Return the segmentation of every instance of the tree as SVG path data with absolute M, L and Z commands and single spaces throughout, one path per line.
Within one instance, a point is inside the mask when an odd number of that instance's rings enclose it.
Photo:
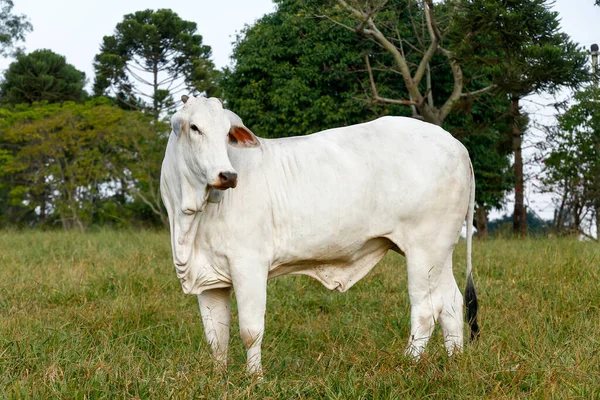
M 554 146 L 545 161 L 545 177 L 543 182 L 547 190 L 560 195 L 558 206 L 556 210 L 553 226 L 556 231 L 569 230 L 591 236 L 591 229 L 584 229 L 586 220 L 595 221 L 597 236 L 600 231 L 600 90 L 596 86 L 591 86 L 576 93 L 574 97 L 575 103 L 564 112 L 558 119 L 558 128 L 548 137 Z
M 136 218 L 131 213 L 135 199 L 141 199 L 144 204 L 155 195 L 147 191 L 158 186 L 160 163 L 166 142 L 166 126 L 139 112 L 126 111 L 110 104 L 109 100 L 100 98 L 83 104 L 68 102 L 61 104 L 38 104 L 31 106 L 19 106 L 11 110 L 4 110 L 0 141 L 0 181 L 8 198 L 3 201 L 19 208 L 22 212 L 4 216 L 5 222 L 45 225 L 59 223 L 66 229 L 76 228 L 83 230 L 90 224 L 120 221 L 121 226 L 127 218 Z M 27 217 L 25 221 L 10 220 L 11 217 Z M 162 212 L 159 205 L 152 203 L 158 214 Z
M 277 10 L 258 20 L 254 26 L 248 28 L 237 38 L 232 57 L 235 63 L 233 70 L 227 69 L 221 82 L 227 106 L 240 115 L 247 125 L 262 136 L 275 137 L 303 135 L 329 128 L 363 122 L 390 113 L 396 114 L 407 113 L 407 109 L 401 106 L 385 104 L 374 104 L 365 93 L 370 91 L 368 75 L 364 68 L 365 45 L 357 35 L 340 28 L 328 21 L 312 17 L 297 1 L 279 0 Z M 381 89 L 385 94 L 389 87 L 397 94 L 403 90 L 394 76 L 379 74 L 376 70 L 376 76 L 387 84 Z
M 488 215 L 492 208 L 501 208 L 504 202 L 505 195 L 513 186 L 511 172 L 511 165 L 509 157 L 512 152 L 510 137 L 506 134 L 509 121 L 510 103 L 507 97 L 497 96 L 490 93 L 485 93 L 478 97 L 476 101 L 472 98 L 462 99 L 455 105 L 454 110 L 448 117 L 444 125 L 457 138 L 462 141 L 469 151 L 474 171 L 476 184 L 476 204 L 474 225 L 477 229 L 477 238 L 488 238 Z
M 318 11 L 322 16 L 351 31 L 356 32 L 370 39 L 383 49 L 389 57 L 384 60 L 377 60 L 378 64 L 377 68 L 395 72 L 400 76 L 408 94 L 408 99 L 395 94 L 393 98 L 381 96 L 375 77 L 370 78 L 373 99 L 379 102 L 412 106 L 413 116 L 441 126 L 454 107 L 455 103 L 465 96 L 478 94 L 490 90 L 492 86 L 466 92 L 466 81 L 461 64 L 448 44 L 445 34 L 452 21 L 456 3 L 452 1 L 434 4 L 433 0 L 399 0 L 393 1 L 385 0 L 364 2 L 359 0 L 337 0 L 327 3 L 330 7 L 322 8 Z M 449 72 L 452 78 L 446 83 L 452 88 L 448 91 L 444 86 L 431 85 L 431 70 L 441 68 Z M 365 58 L 365 66 L 369 71 L 373 71 L 370 58 Z
M 114 35 L 104 37 L 99 54 L 95 56 L 94 67 L 97 75 L 94 84 L 94 92 L 96 96 L 113 94 L 125 108 L 148 109 L 157 120 L 162 112 L 169 110 L 174 106 L 173 95 L 179 92 L 215 94 L 216 90 L 216 72 L 210 59 L 211 53 L 210 47 L 202 44 L 202 36 L 196 33 L 196 23 L 183 20 L 175 13 L 167 8 L 155 11 L 147 10 L 125 15 L 123 21 L 117 24 Z
M 531 211 L 532 210 L 527 210 L 527 225 L 528 234 L 538 236 L 547 236 L 553 228 L 553 221 L 549 220 L 545 220 Z M 512 215 L 504 215 L 501 217 L 493 220 L 489 222 L 489 234 L 493 237 L 513 237 L 514 235 L 512 231 Z M 479 230 L 476 234 L 479 235 Z
M 12 0 L 0 0 L 0 56 L 6 56 L 13 49 L 16 42 L 24 40 L 25 34 L 32 30 L 32 26 L 24 15 L 16 15 L 12 14 L 13 2 Z
M 489 76 L 498 89 L 499 93 L 508 95 L 512 104 L 512 119 L 511 128 L 514 163 L 515 202 L 514 211 L 514 232 L 522 235 L 526 235 L 526 220 L 525 216 L 522 141 L 525 124 L 520 105 L 520 100 L 527 95 L 544 92 L 552 94 L 564 87 L 576 87 L 589 78 L 586 66 L 586 54 L 563 33 L 559 31 L 558 13 L 550 11 L 550 4 L 545 0 L 465 0 L 460 3 L 460 12 L 455 15 L 455 26 L 462 39 L 455 53 L 458 57 L 487 69 Z
M 5 74 L 4 80 L 0 85 L 0 91 L 3 102 L 13 104 L 40 102 L 45 101 L 52 103 L 66 101 L 83 101 L 86 96 L 84 89 L 85 83 L 85 73 L 78 70 L 72 65 L 67 63 L 65 57 L 46 49 L 35 51 L 27 55 L 21 54 L 17 55 L 17 60 L 11 63 Z

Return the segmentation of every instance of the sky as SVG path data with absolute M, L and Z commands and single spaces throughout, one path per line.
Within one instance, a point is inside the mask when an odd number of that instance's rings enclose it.
M 46 48 L 65 56 L 68 62 L 85 73 L 89 80 L 93 80 L 94 74 L 92 64 L 94 57 L 99 51 L 100 45 L 104 36 L 113 35 L 116 24 L 123 20 L 124 15 L 147 9 L 170 8 L 179 15 L 182 19 L 195 22 L 204 44 L 211 46 L 213 56 L 212 60 L 219 69 L 228 65 L 232 47 L 237 34 L 248 24 L 252 24 L 264 14 L 274 11 L 275 7 L 271 0 L 205 0 L 183 1 L 148 0 L 105 0 L 101 1 L 83 0 L 14 0 L 15 5 L 13 10 L 14 14 L 26 14 L 33 26 L 33 31 L 28 34 L 24 45 L 26 52 Z M 5 69 L 11 60 L 0 59 L 0 70 Z
M 246 25 L 251 25 L 264 14 L 274 11 L 275 7 L 271 0 L 199 0 L 178 2 L 162 0 L 106 0 L 102 1 L 78 0 L 15 0 L 14 13 L 27 15 L 33 26 L 33 31 L 27 35 L 24 47 L 26 52 L 46 48 L 65 56 L 68 62 L 87 74 L 89 89 L 94 77 L 92 62 L 99 49 L 103 36 L 113 34 L 116 24 L 122 21 L 124 15 L 146 9 L 170 8 L 183 19 L 196 22 L 204 43 L 212 48 L 212 60 L 219 69 L 229 65 L 233 42 Z M 559 12 L 563 32 L 567 33 L 573 40 L 589 50 L 591 43 L 600 43 L 600 7 L 594 6 L 594 0 L 556 0 L 553 9 Z M 553 103 L 553 99 L 547 96 L 536 96 L 528 99 L 523 105 L 536 119 L 548 123 L 553 120 L 554 108 L 545 105 Z M 525 194 L 530 207 L 544 218 L 552 218 L 551 197 L 538 194 L 533 184 L 529 185 Z M 491 216 L 496 217 L 512 209 L 509 201 L 504 210 L 495 210 Z M 6 69 L 11 60 L 0 58 L 0 70 Z M 544 138 L 533 133 L 529 140 L 529 144 Z M 530 158 L 535 156 L 531 148 L 527 154 Z M 534 176 L 536 171 L 530 171 Z
M 252 24 L 266 13 L 272 12 L 275 8 L 271 0 L 199 0 L 178 2 L 162 0 L 106 0 L 102 1 L 78 0 L 15 0 L 14 13 L 27 15 L 33 26 L 33 31 L 27 35 L 24 48 L 28 52 L 38 49 L 47 48 L 65 56 L 68 62 L 86 73 L 88 79 L 93 80 L 92 60 L 99 50 L 103 36 L 112 34 L 117 23 L 122 21 L 124 15 L 146 9 L 170 8 L 183 19 L 196 22 L 205 44 L 211 46 L 215 65 L 220 68 L 229 65 L 229 58 L 236 35 L 248 24 Z M 557 0 L 554 9 L 560 13 L 563 30 L 577 42 L 589 49 L 590 44 L 600 42 L 600 7 L 593 6 L 594 0 Z M 6 69 L 10 60 L 0 59 L 0 70 Z

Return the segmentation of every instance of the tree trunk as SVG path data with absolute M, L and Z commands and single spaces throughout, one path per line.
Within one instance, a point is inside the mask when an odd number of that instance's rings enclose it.
M 596 151 L 595 156 L 596 162 L 594 178 L 594 184 L 592 192 L 595 215 L 596 223 L 596 238 L 600 243 L 600 132 L 595 130 L 595 136 L 596 142 L 594 147 Z
M 520 121 L 521 117 L 519 107 L 519 97 L 512 97 L 512 116 L 513 120 L 512 133 L 512 141 L 515 160 L 514 161 L 515 193 L 515 199 L 513 221 L 513 231 L 514 233 L 523 237 L 526 236 L 526 213 L 524 203 L 524 185 L 523 168 L 522 145 L 522 133 L 520 128 L 521 124 Z
M 600 206 L 596 204 L 595 209 L 596 234 L 596 238 L 600 243 Z
M 488 214 L 484 207 L 477 207 L 475 211 L 475 216 L 477 232 L 477 239 L 485 239 L 489 237 L 488 226 Z
M 556 234 L 560 234 L 563 229 L 564 225 L 564 218 L 565 206 L 568 198 L 569 192 L 568 185 L 565 183 L 560 205 L 557 211 L 555 208 L 555 217 L 553 221 L 553 229 Z
M 158 62 L 155 58 L 153 65 L 153 91 L 154 89 L 153 96 L 153 110 L 155 119 L 157 120 L 159 119 L 158 100 L 157 95 L 158 97 Z
M 39 205 L 40 203 L 40 215 L 39 217 L 40 225 L 44 225 L 46 222 L 46 192 L 47 191 L 43 190 L 40 196 Z
M 578 234 L 582 230 L 582 226 L 581 215 L 583 207 L 579 199 L 577 199 L 573 207 L 574 211 L 574 223 L 573 232 L 574 234 Z

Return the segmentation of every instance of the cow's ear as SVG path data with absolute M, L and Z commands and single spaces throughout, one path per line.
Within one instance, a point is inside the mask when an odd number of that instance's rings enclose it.
M 257 137 L 244 125 L 240 117 L 231 111 L 226 109 L 225 108 L 225 112 L 229 120 L 230 120 L 231 126 L 228 136 L 228 140 L 231 145 L 237 147 L 258 147 L 260 144 Z
M 182 131 L 186 129 L 187 125 L 181 116 L 179 112 L 177 112 L 172 116 L 171 121 L 172 130 L 175 135 L 179 137 L 180 137 Z

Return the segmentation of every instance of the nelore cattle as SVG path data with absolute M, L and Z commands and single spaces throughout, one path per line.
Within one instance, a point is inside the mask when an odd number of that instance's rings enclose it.
M 345 292 L 369 272 L 389 249 L 403 254 L 407 261 L 408 290 L 411 307 L 411 329 L 406 354 L 417 359 L 424 350 L 436 323 L 440 322 L 447 352 L 451 354 L 463 348 L 463 300 L 452 272 L 452 255 L 466 217 L 467 228 L 466 287 L 465 296 L 467 315 L 472 337 L 477 335 L 477 302 L 472 278 L 471 243 L 475 182 L 469 155 L 463 145 L 440 127 L 409 118 L 385 117 L 366 123 L 328 130 L 301 137 L 266 139 L 256 137 L 237 115 L 224 108 L 220 99 L 182 96 L 183 106 L 171 119 L 172 127 L 161 172 L 161 193 L 169 218 L 173 259 L 184 293 L 197 295 L 206 337 L 216 362 L 226 365 L 230 320 L 230 294 L 232 287 L 238 303 L 240 335 L 247 349 L 247 370 L 254 374 L 261 374 L 261 346 L 265 325 L 267 280 L 280 275 L 301 274 L 313 277 L 329 289 Z

